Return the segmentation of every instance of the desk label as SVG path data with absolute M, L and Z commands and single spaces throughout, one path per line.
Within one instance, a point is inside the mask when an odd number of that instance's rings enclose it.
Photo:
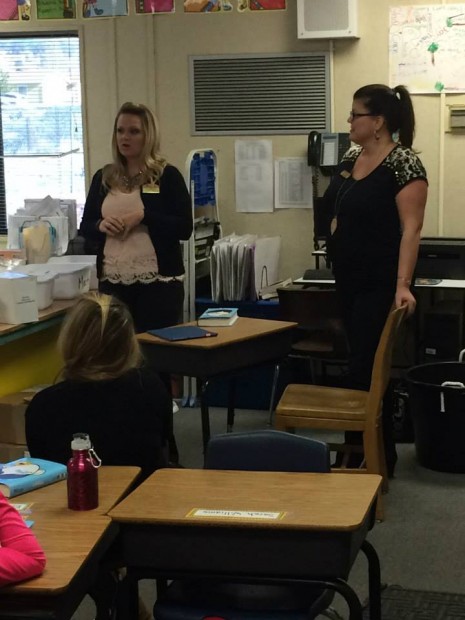
M 255 511 L 233 510 L 205 509 L 192 509 L 185 517 L 214 518 L 241 519 L 275 520 L 282 519 L 286 513 L 284 512 L 273 512 Z

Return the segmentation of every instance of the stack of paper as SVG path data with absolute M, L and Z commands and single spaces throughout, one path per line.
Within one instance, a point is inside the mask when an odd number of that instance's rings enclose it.
M 280 237 L 260 237 L 251 234 L 238 236 L 234 234 L 220 239 L 214 243 L 211 255 L 211 267 L 212 297 L 215 302 L 248 300 L 257 300 L 260 290 L 277 280 L 280 246 L 281 241 Z

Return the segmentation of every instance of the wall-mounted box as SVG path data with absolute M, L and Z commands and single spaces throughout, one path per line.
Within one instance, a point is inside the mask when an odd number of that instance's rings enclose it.
M 298 39 L 324 39 L 347 38 L 358 38 L 358 0 L 297 0 Z

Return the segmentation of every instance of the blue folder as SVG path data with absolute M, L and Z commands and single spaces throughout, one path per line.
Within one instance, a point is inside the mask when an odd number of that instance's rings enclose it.
M 196 326 L 175 326 L 152 330 L 148 330 L 147 333 L 169 341 L 187 340 L 201 338 L 217 336 L 217 332 L 210 331 Z

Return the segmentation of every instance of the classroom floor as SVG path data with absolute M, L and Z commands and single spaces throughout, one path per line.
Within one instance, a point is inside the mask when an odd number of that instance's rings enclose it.
M 465 501 L 465 475 L 439 473 L 421 467 L 416 463 L 414 444 L 397 444 L 399 458 L 394 478 L 390 484 L 389 494 L 385 496 L 385 522 L 376 524 L 369 537 L 380 557 L 383 583 L 415 589 L 461 593 L 465 593 L 465 583 L 462 577 L 465 546 L 465 520 L 463 516 Z M 186 467 L 202 467 L 200 412 L 198 408 L 182 408 L 175 416 L 175 431 L 178 443 L 181 463 Z M 237 410 L 234 430 L 241 431 L 268 428 L 268 412 Z M 353 566 L 349 581 L 363 602 L 367 595 L 367 575 L 365 558 L 361 553 Z M 226 413 L 224 409 L 211 408 L 211 434 L 226 432 Z M 74 616 L 74 620 L 92 620 L 94 616 L 93 604 L 87 597 Z M 155 592 L 154 581 L 143 581 L 141 588 L 142 596 L 148 607 L 152 609 Z M 344 603 L 338 600 L 334 606 L 346 617 Z M 320 433 L 317 438 L 325 439 Z

